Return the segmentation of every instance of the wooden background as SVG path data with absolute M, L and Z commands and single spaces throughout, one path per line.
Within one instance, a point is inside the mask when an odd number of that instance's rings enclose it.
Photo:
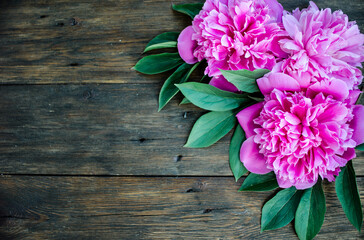
M 191 22 L 189 18 L 171 11 L 171 0 L 110 0 L 106 1 L 96 0 L 23 1 L 15 0 L 0 2 L 0 239 L 296 239 L 292 223 L 279 230 L 260 233 L 260 214 L 263 203 L 273 196 L 273 192 L 261 193 L 237 193 L 241 181 L 235 183 L 228 165 L 228 145 L 231 134 L 215 145 L 206 149 L 187 149 L 183 147 L 193 123 L 204 112 L 190 105 L 178 106 L 181 96 L 174 100 L 161 112 L 157 113 L 158 92 L 168 74 L 146 76 L 132 71 L 131 67 L 142 57 L 141 53 L 148 41 L 156 35 L 166 31 L 180 31 Z M 334 184 L 325 183 L 327 210 L 325 222 L 317 239 L 364 239 L 364 234 L 358 234 L 345 217 L 334 191 Z M 364 33 L 364 4 L 362 0 L 321 0 L 316 2 L 321 7 L 341 8 L 352 19 L 356 20 Z M 361 199 L 364 203 L 364 154 L 360 153 L 355 162 Z M 294 0 L 281 1 L 287 10 L 308 5 L 308 1 Z M 177 0 L 173 3 L 194 2 L 190 0 Z

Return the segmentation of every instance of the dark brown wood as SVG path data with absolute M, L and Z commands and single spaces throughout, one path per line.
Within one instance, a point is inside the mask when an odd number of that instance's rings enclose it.
M 157 93 L 160 86 L 156 84 L 142 85 L 124 84 L 122 85 L 54 86 L 10 86 L 0 87 L 0 113 L 2 117 L 0 121 L 1 128 L 0 133 L 0 161 L 3 166 L 0 171 L 4 173 L 49 174 L 80 174 L 147 175 L 200 175 L 205 171 L 204 175 L 211 175 L 230 174 L 227 163 L 228 143 L 229 138 L 225 139 L 215 147 L 208 149 L 187 149 L 183 147 L 193 123 L 202 111 L 191 106 L 184 106 L 178 107 L 176 100 L 162 112 L 157 112 Z
M 171 1 L 167 0 L 139 1 L 117 0 L 101 1 L 79 1 L 69 0 L 47 1 L 0 1 L 0 83 L 8 83 L 21 84 L 25 83 L 36 84 L 73 83 L 151 83 L 160 82 L 167 75 L 153 76 L 145 76 L 130 70 L 141 56 L 143 50 L 148 41 L 158 34 L 168 31 L 180 31 L 192 22 L 189 18 L 171 10 Z M 351 19 L 355 19 L 363 31 L 364 23 L 362 0 L 321 0 L 317 2 L 320 7 L 330 7 L 334 9 L 343 9 Z M 297 7 L 305 7 L 309 4 L 307 0 L 286 0 L 281 2 L 288 11 Z M 200 0 L 176 0 L 172 3 L 204 2 Z
M 157 95 L 160 84 L 114 84 L 112 85 L 98 85 L 76 86 L 63 85 L 53 86 L 34 85 L 28 86 L 0 86 L 0 156 L 1 173 L 34 174 L 57 174 L 128 175 L 175 175 L 179 176 L 188 175 L 207 176 L 211 175 L 232 176 L 228 163 L 228 151 L 230 135 L 224 138 L 218 143 L 207 149 L 189 149 L 183 147 L 193 123 L 204 112 L 190 105 L 178 106 L 178 99 L 172 101 L 163 112 L 157 112 Z M 364 175 L 364 154 L 360 153 L 359 157 L 354 161 L 359 175 Z
M 1 220 L 0 231 L 1 239 L 131 239 L 296 239 L 292 223 L 278 230 L 264 232 L 260 235 L 260 218 L 262 204 L 272 196 L 273 192 L 259 193 L 248 192 L 242 193 L 237 192 L 240 184 L 234 182 L 233 178 L 191 178 L 105 177 L 46 177 L 2 176 L 0 180 L 0 216 Z M 333 184 L 325 184 L 327 210 L 325 222 L 316 239 L 359 239 L 364 237 L 363 233 L 359 234 L 346 218 L 335 195 Z M 364 182 L 362 178 L 358 181 L 362 202 L 364 199 Z

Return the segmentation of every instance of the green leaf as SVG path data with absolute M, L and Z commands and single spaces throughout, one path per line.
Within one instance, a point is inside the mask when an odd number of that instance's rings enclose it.
M 208 147 L 215 143 L 229 132 L 234 126 L 236 122 L 236 112 L 230 111 L 226 111 L 224 112 L 210 112 L 202 116 L 197 120 L 192 129 L 185 147 L 194 148 L 199 148 Z
M 181 4 L 177 5 L 173 4 L 172 6 L 173 10 L 174 10 L 181 13 L 185 14 L 191 17 L 192 19 L 202 10 L 203 4 L 198 3 L 196 4 Z
M 251 96 L 248 96 L 249 98 L 257 102 L 261 102 L 264 101 L 264 98 L 260 98 Z
M 177 85 L 177 86 L 185 96 L 189 100 L 195 105 L 201 108 L 212 111 L 226 111 L 238 108 L 244 103 L 252 101 L 243 94 L 237 94 L 225 91 L 220 90 L 215 87 L 208 84 L 199 83 L 193 82 L 189 82 L 191 83 L 186 83 Z
M 180 105 L 186 104 L 190 104 L 192 102 L 190 101 L 185 97 L 184 97 L 182 101 L 181 100 Z M 206 79 L 207 81 L 208 75 L 205 75 L 201 78 L 200 82 L 204 82 Z
M 302 240 L 309 240 L 314 238 L 319 231 L 324 221 L 324 216 L 326 211 L 325 196 L 322 187 L 320 179 L 316 185 L 311 188 L 305 190 L 303 194 L 295 215 L 295 229 L 298 236 Z
M 145 74 L 156 74 L 168 71 L 180 65 L 185 62 L 180 58 L 180 57 L 178 53 L 164 53 L 160 54 L 147 56 L 141 59 L 134 67 L 135 70 Z
M 360 144 L 362 145 L 358 145 L 355 149 L 360 151 L 364 151 L 364 144 Z
M 211 79 L 208 75 L 204 75 L 201 79 L 200 82 L 203 83 L 208 83 Z
M 363 91 L 359 96 L 355 104 L 362 105 L 364 104 L 360 102 L 363 102 L 361 100 L 363 96 Z M 360 89 L 363 90 L 363 87 Z
M 181 100 L 180 105 L 187 104 L 191 103 L 185 96 L 182 101 Z
M 158 111 L 162 110 L 163 107 L 179 92 L 179 90 L 175 85 L 175 84 L 179 83 L 183 83 L 186 82 L 191 74 L 196 68 L 199 64 L 199 63 L 194 64 L 196 65 L 189 65 L 191 64 L 184 63 L 167 79 L 161 89 L 159 97 L 159 109 Z
M 247 171 L 243 164 L 240 160 L 240 150 L 243 142 L 246 138 L 245 139 L 245 134 L 241 126 L 237 125 L 236 129 L 230 143 L 229 152 L 229 161 L 231 170 L 234 176 L 236 181 L 238 181 L 240 177 L 242 177 Z
M 270 70 L 264 69 L 257 69 L 253 71 L 242 69 L 244 70 L 219 70 L 223 73 L 228 73 L 228 76 L 232 76 L 233 78 L 240 76 L 240 78 L 245 79 L 257 79 L 262 77 L 266 74 L 270 72 Z M 233 77 L 233 75 L 237 75 L 235 76 Z
M 336 180 L 335 186 L 337 195 L 340 201 L 344 211 L 346 215 L 350 222 L 354 225 L 356 229 L 360 232 L 363 221 L 363 215 L 360 197 L 357 186 L 355 173 L 354 169 L 352 165 L 352 161 L 349 161 L 346 166 L 342 168 L 340 173 Z
M 253 71 L 245 70 L 239 70 L 235 71 L 227 70 L 220 70 L 225 78 L 234 85 L 241 91 L 247 92 L 250 93 L 258 92 L 260 91 L 256 82 L 256 79 L 260 78 L 270 71 L 265 69 L 258 69 Z
M 179 34 L 178 32 L 167 32 L 159 35 L 152 39 L 147 45 L 144 51 L 144 53 L 152 50 L 166 48 L 173 48 L 177 47 L 177 41 Z
M 261 231 L 277 229 L 285 226 L 291 222 L 294 218 L 295 214 L 303 192 L 298 190 L 294 186 L 280 191 L 270 200 L 265 204 L 262 210 L 261 225 Z
M 244 181 L 239 191 L 268 191 L 273 190 L 279 187 L 274 172 L 272 172 L 262 175 L 251 173 L 248 176 Z

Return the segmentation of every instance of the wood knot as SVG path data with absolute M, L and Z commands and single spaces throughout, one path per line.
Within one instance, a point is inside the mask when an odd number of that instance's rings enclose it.
M 196 188 L 190 188 L 186 190 L 186 193 L 195 192 L 200 192 L 203 190 Z
M 213 209 L 208 208 L 204 210 L 203 211 L 204 215 L 205 213 L 209 213 L 213 211 Z
M 94 96 L 95 95 L 93 90 L 85 90 L 83 93 L 83 98 L 86 99 L 92 99 Z
M 174 162 L 178 162 L 182 160 L 183 156 L 181 155 L 176 156 L 174 158 Z
M 73 26 L 81 24 L 80 23 L 78 18 L 71 18 L 69 21 L 70 25 Z

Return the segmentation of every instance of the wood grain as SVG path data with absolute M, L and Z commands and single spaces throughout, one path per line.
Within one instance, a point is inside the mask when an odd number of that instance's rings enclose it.
M 70 0 L 44 1 L 19 0 L 17 1 L 1 1 L 0 6 L 0 82 L 4 84 L 21 84 L 90 83 L 156 83 L 166 79 L 167 74 L 152 76 L 144 76 L 129 69 L 141 58 L 141 53 L 148 41 L 158 34 L 168 31 L 179 31 L 191 23 L 190 19 L 184 15 L 171 11 L 171 0 L 135 1 L 120 0 L 97 1 L 78 1 Z M 330 7 L 335 10 L 341 8 L 352 20 L 356 20 L 363 32 L 364 28 L 364 6 L 361 0 L 340 1 L 336 0 L 318 0 L 317 3 L 319 7 Z M 281 1 L 286 10 L 290 10 L 297 7 L 305 7 L 309 4 L 307 0 L 286 0 Z M 173 3 L 202 2 L 201 0 L 174 0 Z
M 232 176 L 228 163 L 228 150 L 231 134 L 224 138 L 218 143 L 207 149 L 191 149 L 183 147 L 193 124 L 203 111 L 190 105 L 178 106 L 178 99 L 174 100 L 161 112 L 157 113 L 157 94 L 160 84 L 114 84 L 112 85 L 90 85 L 84 86 L 64 85 L 50 86 L 46 85 L 16 86 L 0 86 L 0 144 L 0 157 L 1 173 L 14 174 L 44 174 L 107 175 L 170 175 L 177 176 L 196 175 L 207 176 L 211 175 Z M 364 154 L 359 152 L 359 157 L 354 161 L 358 175 L 364 175 Z
M 235 183 L 233 178 L 184 178 L 88 177 L 46 177 L 4 176 L 0 178 L 0 235 L 1 239 L 81 239 L 116 239 L 297 239 L 292 224 L 278 230 L 264 232 L 260 235 L 260 218 L 262 205 L 272 196 L 273 192 L 259 193 L 248 192 L 242 193 L 237 192 L 240 183 Z M 325 184 L 325 188 L 327 207 L 325 222 L 316 239 L 362 239 L 364 235 L 358 233 L 345 217 L 335 193 L 333 184 Z M 358 182 L 362 201 L 364 201 L 364 180 L 360 178 Z

